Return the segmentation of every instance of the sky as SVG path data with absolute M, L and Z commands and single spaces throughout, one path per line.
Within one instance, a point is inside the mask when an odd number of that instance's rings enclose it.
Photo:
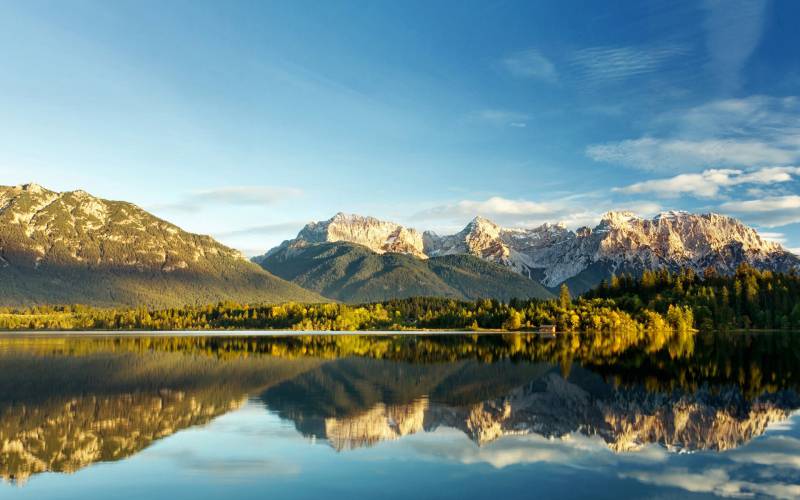
M 337 212 L 358 213 L 444 233 L 457 231 L 477 214 L 516 228 L 561 221 L 573 228 L 596 224 L 605 210 L 631 210 L 645 217 L 667 210 L 722 213 L 739 218 L 789 248 L 800 249 L 800 30 L 800 2 L 718 1 L 583 2 L 573 1 L 401 1 L 88 1 L 4 1 L 0 14 L 0 185 L 34 182 L 57 191 L 83 189 L 99 197 L 130 201 L 190 231 L 208 234 L 253 256 L 294 235 L 307 221 L 328 219 Z

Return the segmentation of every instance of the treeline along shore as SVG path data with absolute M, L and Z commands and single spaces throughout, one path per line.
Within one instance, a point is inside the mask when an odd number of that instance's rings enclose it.
M 294 302 L 278 304 L 245 304 L 222 302 L 213 305 L 164 308 L 98 308 L 81 305 L 51 305 L 26 308 L 0 308 L 0 330 L 220 330 L 253 329 L 347 331 L 392 330 L 425 330 L 434 329 L 527 331 L 551 325 L 559 332 L 595 331 L 657 331 L 703 329 L 785 329 L 800 328 L 800 277 L 795 273 L 777 273 L 759 270 L 743 265 L 732 276 L 724 276 L 708 271 L 701 276 L 690 270 L 675 273 L 665 270 L 646 272 L 638 278 L 628 275 L 615 276 L 584 295 L 573 298 L 563 285 L 558 297 L 550 300 L 527 299 L 463 301 L 443 298 L 420 297 L 357 305 L 334 303 L 303 304 Z

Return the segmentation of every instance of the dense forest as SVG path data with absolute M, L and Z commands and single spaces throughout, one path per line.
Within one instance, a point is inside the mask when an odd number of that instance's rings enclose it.
M 274 329 L 341 331 L 366 330 L 452 329 L 465 330 L 524 330 L 552 324 L 560 331 L 640 331 L 645 330 L 690 329 L 693 323 L 691 309 L 672 306 L 663 314 L 645 310 L 635 316 L 618 309 L 612 299 L 572 300 L 565 288 L 559 300 L 512 300 L 506 303 L 495 300 L 463 301 L 439 298 L 413 298 L 361 305 L 288 303 L 276 305 L 247 305 L 232 303 L 151 310 L 144 308 L 122 310 L 93 308 L 79 305 L 67 306 L 44 306 L 25 309 L 0 309 L 0 329 L 12 330 L 27 329 L 79 330 L 85 329 L 133 330 Z
M 612 300 L 618 308 L 635 316 L 645 311 L 651 311 L 661 314 L 668 312 L 670 307 L 676 304 L 689 308 L 693 314 L 696 327 L 700 329 L 787 329 L 800 327 L 800 275 L 794 273 L 776 273 L 768 270 L 762 271 L 742 264 L 732 276 L 720 275 L 710 268 L 701 276 L 688 269 L 678 274 L 663 270 L 645 272 L 638 280 L 629 275 L 611 278 L 610 282 L 604 282 L 597 288 L 584 295 L 587 300 Z
M 140 308 L 130 309 L 94 308 L 80 305 L 35 307 L 23 309 L 0 308 L 0 329 L 11 330 L 38 329 L 79 330 L 83 329 L 142 330 L 278 329 L 316 331 L 393 330 L 433 329 L 525 331 L 552 324 L 559 332 L 591 331 L 628 332 L 704 329 L 800 328 L 800 275 L 761 271 L 742 265 L 733 276 L 722 276 L 710 271 L 700 276 L 690 270 L 675 274 L 665 270 L 646 272 L 638 279 L 628 275 L 613 277 L 582 297 L 572 298 L 566 286 L 562 286 L 558 298 L 550 300 L 524 299 L 505 302 L 487 299 L 474 301 L 421 297 L 358 305 L 332 303 L 314 304 L 287 303 L 281 304 L 243 304 L 223 302 L 212 305 L 157 309 Z

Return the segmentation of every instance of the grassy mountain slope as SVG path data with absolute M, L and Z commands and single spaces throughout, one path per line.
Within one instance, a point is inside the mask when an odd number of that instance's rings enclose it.
M 495 298 L 502 299 L 536 297 L 543 298 L 552 296 L 544 287 L 505 268 L 468 255 L 454 255 L 423 260 L 409 255 L 392 253 L 378 254 L 360 245 L 342 242 L 283 248 L 259 259 L 258 263 L 267 270 L 280 277 L 328 297 L 352 303 L 378 301 L 416 296 L 438 296 L 462 299 Z
M 191 234 L 129 203 L 99 199 L 81 191 L 58 193 L 34 185 L 0 188 L 0 305 L 13 306 L 53 303 L 82 303 L 101 306 L 132 305 L 173 306 L 230 300 L 245 302 L 322 301 L 319 295 L 276 277 L 243 258 L 240 253 L 217 242 L 209 236 Z

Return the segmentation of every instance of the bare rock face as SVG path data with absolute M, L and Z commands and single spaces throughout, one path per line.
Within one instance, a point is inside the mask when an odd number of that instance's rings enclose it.
M 279 250 L 284 250 L 291 254 L 291 249 L 304 247 L 310 244 L 345 241 L 362 245 L 377 253 L 384 253 L 389 252 L 410 254 L 420 258 L 426 258 L 423 247 L 422 235 L 416 230 L 407 228 L 395 223 L 382 221 L 371 217 L 338 213 L 329 220 L 309 223 L 298 233 L 297 239 L 285 241 L 282 245 L 271 250 L 266 255 L 270 255 Z
M 574 433 L 601 437 L 614 452 L 634 451 L 648 444 L 658 444 L 671 451 L 726 450 L 735 448 L 764 433 L 769 424 L 787 419 L 798 403 L 796 396 L 773 395 L 748 401 L 736 387 L 729 387 L 719 391 L 700 389 L 692 393 L 665 394 L 648 392 L 642 388 L 618 389 L 603 395 L 595 395 L 555 374 L 549 374 L 544 378 L 513 390 L 506 396 L 463 407 L 453 407 L 430 402 L 426 397 L 405 405 L 386 406 L 382 403 L 356 416 L 325 419 L 325 437 L 337 451 L 368 446 L 423 431 L 444 427 L 459 429 L 478 445 L 483 446 L 504 436 L 536 434 L 551 438 L 562 438 Z
M 505 435 L 534 433 L 549 437 L 563 437 L 573 432 L 600 436 L 613 451 L 620 452 L 634 451 L 648 444 L 658 444 L 672 451 L 714 450 L 719 451 L 735 448 L 764 433 L 769 424 L 787 419 L 797 404 L 796 396 L 770 396 L 748 401 L 736 387 L 728 387 L 717 392 L 700 388 L 696 392 L 668 394 L 648 392 L 642 388 L 616 389 L 607 395 L 595 396 L 555 374 L 550 374 L 541 380 L 516 389 L 506 397 L 488 401 L 450 415 L 442 424 L 463 429 L 479 446 Z M 441 425 L 432 418 L 431 425 Z
M 381 441 L 396 440 L 404 436 L 416 433 L 423 429 L 425 412 L 428 408 L 428 398 L 422 398 L 407 405 L 386 405 L 381 403 L 366 412 L 354 417 L 344 418 L 331 417 L 324 420 L 325 435 L 331 445 L 338 451 L 363 447 L 373 445 Z
M 674 270 L 689 268 L 699 272 L 711 267 L 722 273 L 730 273 L 744 263 L 763 269 L 786 271 L 800 267 L 800 260 L 777 243 L 765 240 L 753 229 L 733 218 L 716 214 L 693 214 L 685 212 L 665 212 L 651 219 L 641 218 L 630 212 L 608 212 L 595 228 L 584 227 L 572 232 L 561 224 L 546 224 L 533 228 L 504 228 L 482 217 L 476 217 L 459 233 L 444 236 L 428 231 L 421 235 L 415 230 L 372 218 L 340 214 L 327 221 L 307 225 L 294 240 L 284 242 L 279 250 L 321 242 L 345 241 L 363 245 L 379 253 L 392 252 L 408 253 L 421 258 L 457 254 L 469 254 L 508 267 L 549 287 L 554 287 L 593 268 L 599 268 L 607 272 L 639 272 L 663 268 Z M 588 279 L 599 282 L 599 276 Z

